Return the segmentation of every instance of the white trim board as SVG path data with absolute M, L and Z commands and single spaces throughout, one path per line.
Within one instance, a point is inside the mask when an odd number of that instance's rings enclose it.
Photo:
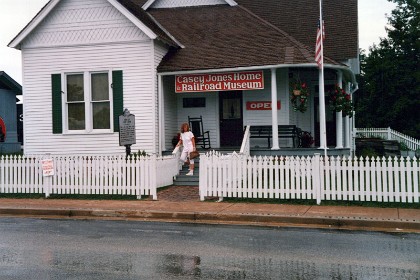
M 9 47 L 13 48 L 20 49 L 20 45 L 25 38 L 42 22 L 61 0 L 52 0 L 46 4 L 41 10 L 21 31 L 8 45 Z M 151 39 L 153 40 L 157 38 L 157 34 L 156 34 L 129 11 L 122 5 L 116 0 L 106 0 L 120 12 Z

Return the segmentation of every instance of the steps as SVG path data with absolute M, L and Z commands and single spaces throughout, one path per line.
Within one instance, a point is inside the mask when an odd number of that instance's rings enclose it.
M 179 174 L 174 181 L 173 185 L 178 186 L 198 186 L 199 184 L 199 163 L 195 163 L 194 174 L 193 176 L 186 176 L 186 175 L 189 171 L 189 166 L 185 165 L 183 165 L 183 167 Z
M 189 166 L 186 164 L 183 165 L 182 169 L 179 174 L 175 179 L 173 183 L 174 186 L 199 186 L 199 169 L 200 157 L 199 157 L 195 159 L 194 158 L 195 163 L 194 174 L 193 176 L 186 176 L 186 175 L 189 171 Z M 225 149 L 219 149 L 217 150 L 221 153 L 226 154 L 230 153 L 234 151 L 235 150 L 231 148 L 227 148 Z M 170 155 L 172 151 L 165 151 L 164 150 L 163 155 Z M 202 155 L 208 151 L 199 149 L 199 151 Z

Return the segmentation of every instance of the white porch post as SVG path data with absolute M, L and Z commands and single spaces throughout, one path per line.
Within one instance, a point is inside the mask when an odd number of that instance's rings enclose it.
M 343 148 L 343 120 L 342 111 L 338 112 L 336 112 L 336 148 L 339 149 Z M 343 86 L 343 75 L 342 71 L 338 71 L 337 83 L 340 88 L 344 87 Z
M 158 127 L 159 135 L 158 137 L 159 141 L 158 145 L 159 149 L 158 153 L 160 154 L 158 155 L 162 155 L 162 151 L 165 150 L 165 143 L 164 122 L 164 100 L 163 87 L 162 76 L 158 74 L 158 114 L 159 112 L 158 119 Z
M 279 148 L 278 133 L 278 122 L 277 101 L 277 81 L 276 68 L 271 68 L 271 87 L 272 117 L 272 131 L 273 133 L 272 138 L 273 136 L 272 143 L 272 150 L 278 150 Z
M 347 148 L 351 148 L 350 145 L 351 141 L 352 133 L 350 126 L 350 120 L 349 116 L 346 116 L 344 119 L 344 130 L 345 134 L 344 143 L 344 148 L 349 149 Z M 347 83 L 346 88 L 346 92 L 350 92 L 350 83 Z
M 324 88 L 324 78 L 323 67 L 319 72 L 319 109 L 320 129 L 320 145 L 319 149 L 324 149 L 324 153 L 325 157 L 327 154 L 326 150 L 329 148 L 327 148 L 326 137 L 326 126 L 325 105 L 325 100 L 324 95 L 325 97 Z

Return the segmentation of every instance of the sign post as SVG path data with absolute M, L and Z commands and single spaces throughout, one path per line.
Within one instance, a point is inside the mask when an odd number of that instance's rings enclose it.
M 131 153 L 131 145 L 136 143 L 135 115 L 131 114 L 127 108 L 126 108 L 123 113 L 124 114 L 119 116 L 119 145 L 121 146 L 125 146 L 126 150 L 126 156 L 128 157 Z
M 45 196 L 48 197 L 50 196 L 50 189 L 52 185 L 52 176 L 54 176 L 55 175 L 54 162 L 52 158 L 50 158 L 49 154 L 47 154 L 47 158 L 40 161 L 42 170 L 42 174 L 44 178 L 44 188 Z

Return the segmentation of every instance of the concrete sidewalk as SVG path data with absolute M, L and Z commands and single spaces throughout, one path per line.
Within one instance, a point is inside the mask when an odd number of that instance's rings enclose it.
M 138 220 L 145 221 L 186 222 L 191 223 L 230 224 L 264 226 L 285 226 L 342 229 L 367 230 L 395 232 L 420 232 L 420 209 L 380 208 L 337 206 L 318 206 L 275 204 L 227 202 L 206 201 L 201 203 L 195 195 L 195 189 L 184 187 L 177 187 L 168 190 L 161 194 L 158 201 L 144 200 L 133 201 L 127 200 L 80 200 L 58 199 L 0 199 L 0 216 L 18 216 L 46 218 L 99 219 Z

